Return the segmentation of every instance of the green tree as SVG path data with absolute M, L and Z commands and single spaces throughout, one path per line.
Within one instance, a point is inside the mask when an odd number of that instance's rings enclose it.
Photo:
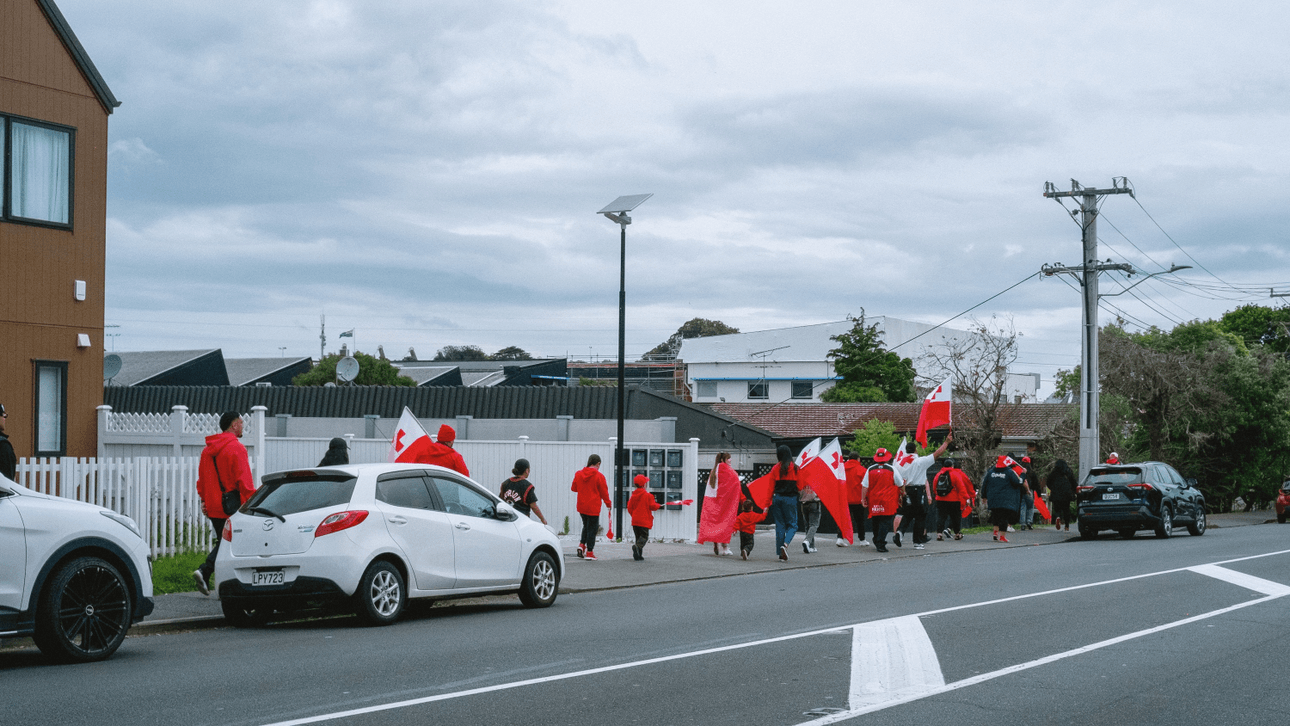
M 738 329 L 727 325 L 721 321 L 704 319 L 696 317 L 683 324 L 665 341 L 654 347 L 643 356 L 641 360 L 668 360 L 675 359 L 680 350 L 682 342 L 685 339 L 740 333 Z
M 510 346 L 501 349 L 489 356 L 489 360 L 508 361 L 533 360 L 532 356 L 524 350 L 516 346 Z
M 482 349 L 473 345 L 457 346 L 447 345 L 437 351 L 433 361 L 482 361 L 490 359 Z
M 896 433 L 893 422 L 873 418 L 866 422 L 863 427 L 855 430 L 853 437 L 850 441 L 844 443 L 844 449 L 861 457 L 872 457 L 879 447 L 893 452 L 899 444 L 900 438 Z
M 1247 347 L 1263 346 L 1268 351 L 1285 355 L 1290 351 L 1290 308 L 1275 309 L 1253 304 L 1249 304 L 1225 313 L 1218 322 L 1220 328 L 1241 338 Z
M 415 386 L 416 382 L 412 379 L 403 375 L 387 360 L 383 360 L 361 352 L 355 351 L 352 356 L 358 361 L 360 368 L 359 373 L 353 382 L 358 385 Z M 341 358 L 340 354 L 331 354 L 323 358 L 308 371 L 296 376 L 291 383 L 296 386 L 322 386 L 330 382 L 338 382 L 336 376 L 336 365 Z
M 866 325 L 863 308 L 859 317 L 848 317 L 853 323 L 851 330 L 830 338 L 840 345 L 828 352 L 837 373 L 843 381 L 821 394 L 821 400 L 829 402 L 910 402 L 915 400 L 914 380 L 916 375 L 912 361 L 885 349 L 876 324 Z

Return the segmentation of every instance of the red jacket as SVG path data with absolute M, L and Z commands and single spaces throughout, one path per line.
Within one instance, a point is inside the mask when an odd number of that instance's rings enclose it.
M 651 529 L 654 521 L 653 512 L 662 508 L 663 505 L 658 503 L 653 494 L 649 493 L 644 487 L 639 487 L 634 490 L 627 504 L 627 509 L 631 516 L 631 522 L 633 526 Z
M 736 522 L 735 529 L 740 532 L 754 534 L 756 530 L 756 524 L 765 520 L 770 510 L 765 511 L 767 512 L 759 513 L 751 511 L 740 513 L 736 518 Z
M 399 459 L 416 463 L 438 465 L 458 472 L 469 477 L 469 472 L 462 456 L 451 447 L 433 441 L 427 436 L 416 440 Z
M 590 516 L 599 516 L 602 502 L 607 506 L 612 506 L 609 496 L 606 479 L 597 468 L 588 466 L 581 470 L 576 474 L 570 490 L 578 493 L 576 507 L 578 513 Z
M 222 507 L 222 492 L 236 490 L 240 491 L 240 501 L 244 503 L 255 491 L 247 450 L 234 434 L 230 431 L 206 437 L 206 447 L 202 450 L 196 487 L 203 504 L 204 513 L 212 519 L 228 519 Z
M 858 460 L 845 460 L 844 465 L 846 474 L 847 496 L 848 504 L 861 504 L 863 500 L 863 494 L 861 485 L 866 469 Z
M 958 502 L 970 502 L 975 494 L 970 478 L 965 473 L 958 469 L 943 468 L 937 475 L 933 488 L 933 494 L 937 501 Z M 951 484 L 951 490 L 949 494 L 944 496 L 935 495 L 936 485 L 942 477 L 949 477 Z
M 865 477 L 870 516 L 884 516 L 895 515 L 899 506 L 900 492 L 895 482 L 894 472 L 890 464 L 875 464 L 867 470 Z

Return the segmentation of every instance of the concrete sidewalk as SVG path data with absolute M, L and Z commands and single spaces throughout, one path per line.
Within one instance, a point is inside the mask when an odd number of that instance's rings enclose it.
M 994 541 L 989 533 L 966 535 L 963 540 L 936 542 L 934 534 L 924 550 L 916 550 L 907 537 L 900 549 L 888 542 L 889 553 L 880 554 L 870 545 L 835 546 L 833 535 L 817 535 L 817 553 L 803 554 L 800 532 L 791 544 L 787 563 L 776 559 L 773 530 L 758 531 L 751 560 L 743 561 L 737 553 L 738 536 L 734 538 L 736 554 L 726 557 L 713 556 L 711 545 L 651 542 L 645 549 L 645 561 L 633 561 L 630 543 L 600 541 L 595 548 L 596 562 L 576 558 L 577 536 L 561 536 L 567 570 L 561 582 L 560 593 L 575 593 L 817 567 L 943 555 L 956 552 L 1056 544 L 1079 539 L 1075 530 L 1057 532 L 1050 526 L 1036 525 L 1034 530 L 1011 533 L 1007 544 Z M 131 630 L 131 634 L 215 626 L 224 623 L 218 599 L 193 592 L 155 596 L 155 612 Z M 1209 515 L 1210 528 L 1240 527 L 1275 522 L 1267 511 Z M 1185 531 L 1174 536 L 1186 536 Z

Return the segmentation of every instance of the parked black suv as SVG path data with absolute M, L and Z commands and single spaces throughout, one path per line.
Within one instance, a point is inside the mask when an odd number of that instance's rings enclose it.
M 1194 486 L 1194 480 L 1186 480 L 1170 465 L 1160 462 L 1095 466 L 1077 488 L 1078 524 L 1081 538 L 1094 539 L 1100 530 L 1115 529 L 1123 538 L 1131 538 L 1140 529 L 1153 530 L 1158 538 L 1170 537 L 1176 524 L 1185 524 L 1192 536 L 1203 535 L 1207 526 L 1204 495 Z

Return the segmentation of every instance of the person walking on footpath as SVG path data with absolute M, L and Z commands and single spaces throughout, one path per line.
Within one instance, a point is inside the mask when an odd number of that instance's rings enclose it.
M 844 466 L 846 478 L 848 509 L 852 524 L 855 541 L 860 545 L 870 545 L 866 538 L 866 522 L 868 518 L 867 508 L 863 505 L 863 493 L 862 482 L 866 470 L 855 453 L 848 453 L 845 457 Z M 845 547 L 849 544 L 839 534 L 835 542 L 837 547 Z
M 652 493 L 648 492 L 645 488 L 648 482 L 648 476 L 637 474 L 633 480 L 634 490 L 627 504 L 627 510 L 630 515 L 635 541 L 632 547 L 633 559 L 637 561 L 643 560 L 643 550 L 648 541 L 653 524 L 653 512 L 662 508 Z
M 946 459 L 932 486 L 936 503 L 937 519 L 935 525 L 938 531 L 937 541 L 953 539 L 961 541 L 962 512 L 971 507 L 973 494 L 970 479 L 958 466 L 958 462 L 953 459 Z
M 751 497 L 740 500 L 738 517 L 736 517 L 735 528 L 739 533 L 741 554 L 742 560 L 748 560 L 754 546 L 754 537 L 757 524 L 765 520 L 768 513 L 764 511 L 758 511 Z
M 536 514 L 543 525 L 549 524 L 537 504 L 538 499 L 533 484 L 529 482 L 527 478 L 530 473 L 530 464 L 525 458 L 516 459 L 512 472 L 513 476 L 502 483 L 499 495 L 501 499 L 509 504 L 524 517 L 529 518 L 531 512 Z
M 1027 530 L 1032 528 L 1035 511 L 1033 498 L 1034 492 L 1031 486 L 1031 473 L 1027 462 L 1028 457 L 1013 457 L 1017 468 L 1017 472 L 1023 483 L 1023 490 L 1019 506 L 1019 523 L 1016 527 L 1020 530 Z
M 1075 474 L 1067 462 L 1063 459 L 1058 459 L 1055 463 L 1047 478 L 1046 484 L 1050 495 L 1050 507 L 1052 515 L 1052 522 L 1057 529 L 1069 531 L 1072 507 L 1075 500 L 1077 483 Z
M 869 518 L 873 528 L 873 543 L 877 551 L 881 553 L 888 552 L 885 541 L 887 535 L 892 529 L 893 520 L 900 503 L 900 491 L 905 483 L 899 472 L 890 463 L 893 455 L 884 448 L 878 448 L 873 457 L 875 463 L 866 470 L 862 484 L 863 504 L 868 507 Z
M 570 490 L 577 493 L 576 507 L 583 525 L 580 543 L 576 553 L 578 557 L 593 561 L 597 559 L 593 552 L 599 528 L 599 518 L 602 502 L 605 506 L 612 507 L 605 478 L 599 470 L 601 465 L 601 456 L 593 454 L 588 457 L 587 466 L 576 474 Z
M 980 489 L 981 495 L 990 512 L 990 517 L 995 541 L 1008 542 L 1006 535 L 1008 526 L 1019 522 L 1019 513 L 1024 483 L 1020 477 L 1008 464 L 1009 457 L 1001 455 L 997 459 L 995 466 L 984 474 Z
M 318 464 L 319 467 L 345 465 L 349 464 L 348 448 L 347 441 L 341 437 L 336 437 L 331 439 L 328 450 Z
M 713 468 L 709 473 L 700 517 L 698 543 L 712 542 L 714 555 L 725 556 L 733 555 L 729 544 L 735 529 L 735 521 L 741 494 L 741 483 L 738 474 L 729 464 L 731 457 L 730 452 L 717 453 Z
M 0 404 L 0 474 L 16 483 L 16 473 L 17 459 L 6 430 L 7 424 L 7 414 L 2 404 Z
M 799 493 L 799 497 L 802 515 L 805 520 L 805 537 L 802 545 L 804 553 L 809 554 L 818 551 L 815 545 L 815 536 L 820 523 L 822 504 L 820 498 L 810 485 L 804 483 Z
M 788 546 L 797 531 L 798 519 L 799 491 L 803 485 L 799 480 L 799 472 L 789 448 L 781 444 L 777 449 L 778 462 L 772 470 L 775 480 L 770 512 L 775 525 L 776 537 L 776 551 L 781 561 L 788 561 Z
M 202 501 L 203 509 L 215 533 L 215 543 L 207 558 L 192 574 L 198 590 L 204 595 L 210 595 L 208 583 L 213 573 L 223 531 L 228 519 L 255 491 L 247 450 L 239 440 L 243 436 L 244 422 L 239 413 L 230 411 L 221 415 L 219 422 L 221 433 L 207 436 L 200 460 L 196 488 Z
M 904 505 L 899 513 L 901 520 L 893 536 L 893 540 L 897 547 L 902 546 L 902 533 L 912 532 L 915 549 L 924 549 L 924 545 L 929 539 L 926 532 L 927 510 L 932 500 L 927 473 L 934 462 L 948 449 L 952 436 L 947 434 L 946 438 L 932 454 L 916 457 L 917 447 L 916 442 L 907 442 L 906 447 L 907 460 L 912 457 L 900 471 L 906 482 Z
M 1028 531 L 1033 529 L 1033 520 L 1036 513 L 1043 517 L 1042 504 L 1043 485 L 1037 473 L 1035 465 L 1029 456 L 1023 456 L 1020 461 L 1025 471 L 1023 479 L 1026 485 L 1027 492 L 1024 503 L 1030 506 L 1030 516 L 1023 515 L 1023 523 Z M 1040 504 L 1036 505 L 1038 499 Z

